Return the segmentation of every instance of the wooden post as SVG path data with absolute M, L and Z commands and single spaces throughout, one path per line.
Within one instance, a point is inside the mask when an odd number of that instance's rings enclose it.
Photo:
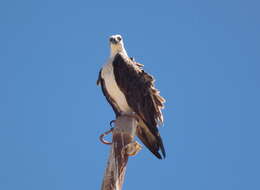
M 105 172 L 101 190 L 121 190 L 123 185 L 126 168 L 128 157 L 136 154 L 142 147 L 136 142 L 134 142 L 135 133 L 136 133 L 137 122 L 135 118 L 127 115 L 124 115 L 117 118 L 115 122 L 115 127 L 112 132 L 113 133 L 111 149 L 109 158 Z

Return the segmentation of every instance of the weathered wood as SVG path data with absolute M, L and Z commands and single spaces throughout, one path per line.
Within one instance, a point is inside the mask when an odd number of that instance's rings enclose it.
M 128 156 L 136 154 L 140 149 L 140 144 L 135 144 L 134 139 L 136 131 L 137 123 L 136 118 L 124 115 L 117 118 L 115 122 L 115 127 L 113 130 L 113 135 L 111 149 L 109 158 L 102 185 L 101 190 L 121 190 L 123 185 L 127 162 L 128 160 Z

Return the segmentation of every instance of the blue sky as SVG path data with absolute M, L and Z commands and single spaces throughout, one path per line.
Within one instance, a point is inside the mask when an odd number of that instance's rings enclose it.
M 72 190 L 99 189 L 108 157 L 109 148 L 99 142 L 98 136 L 109 128 L 109 121 L 114 119 L 114 115 L 102 94 L 100 88 L 95 85 L 99 69 L 105 62 L 109 54 L 108 37 L 114 33 L 123 35 L 128 54 L 145 65 L 145 70 L 156 76 L 156 84 L 167 101 L 164 111 L 165 125 L 160 129 L 168 156 L 165 160 L 158 160 L 145 148 L 135 157 L 130 158 L 123 190 L 137 189 L 220 190 L 259 189 L 259 175 L 260 168 L 259 139 L 260 75 L 259 77 L 260 49 L 259 2 L 250 0 L 246 1 L 239 0 L 219 1 L 191 0 L 166 2 L 134 1 L 112 1 L 100 2 L 55 0 L 49 1 L 10 0 L 0 2 L 0 182 L 0 190 Z

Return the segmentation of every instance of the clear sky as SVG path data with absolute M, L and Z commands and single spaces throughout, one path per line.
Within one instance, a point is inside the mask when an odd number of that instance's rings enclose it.
M 108 37 L 113 34 L 120 34 L 124 37 L 125 45 L 129 55 L 145 65 L 145 70 L 156 76 L 156 84 L 167 101 L 164 111 L 165 125 L 160 129 L 167 153 L 166 160 L 158 160 L 145 148 L 135 157 L 130 158 L 125 181 L 124 190 L 136 189 L 211 190 L 229 190 L 260 189 L 259 181 L 260 171 L 259 136 L 260 78 L 260 53 L 259 0 L 220 0 L 216 1 L 196 0 L 181 0 L 168 2 L 136 1 L 96 1 L 91 3 L 86 0 L 46 0 L 42 1 L 26 0 L 2 0 L 0 4 L 0 159 L 0 190 L 94 190 L 100 187 L 110 148 L 100 143 L 97 137 L 109 128 L 109 122 L 115 117 L 100 90 L 95 84 L 99 70 L 109 56 Z

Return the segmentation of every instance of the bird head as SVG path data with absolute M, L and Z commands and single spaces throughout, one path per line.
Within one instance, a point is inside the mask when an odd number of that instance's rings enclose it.
M 113 57 L 118 53 L 122 53 L 126 55 L 127 55 L 126 50 L 125 51 L 123 40 L 121 35 L 117 34 L 118 35 L 113 35 L 109 37 L 110 48 L 111 52 L 111 57 Z

